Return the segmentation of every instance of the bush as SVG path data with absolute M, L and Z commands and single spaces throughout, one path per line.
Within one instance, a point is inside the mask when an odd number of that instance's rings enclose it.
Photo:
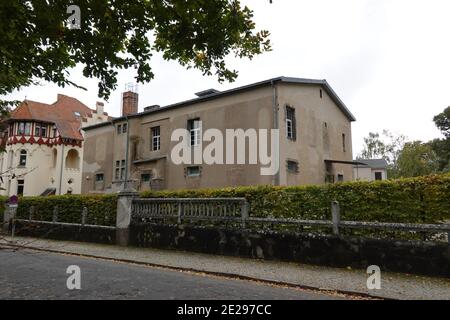
M 143 192 L 140 196 L 149 198 L 154 197 L 244 197 L 250 202 L 250 216 L 257 217 L 274 217 L 308 219 L 331 219 L 330 202 L 335 200 L 340 202 L 342 220 L 412 223 L 437 223 L 450 219 L 450 174 L 372 182 L 354 182 L 331 184 L 319 186 L 279 187 L 266 186 L 213 189 Z
M 23 219 L 29 219 L 30 209 L 33 205 L 35 209 L 34 220 L 48 221 L 52 221 L 54 207 L 58 206 L 58 222 L 75 223 L 81 223 L 81 215 L 84 207 L 87 207 L 88 212 L 86 220 L 87 224 L 97 225 L 116 226 L 117 195 L 65 195 L 61 196 L 35 197 L 20 197 L 17 213 L 17 217 Z

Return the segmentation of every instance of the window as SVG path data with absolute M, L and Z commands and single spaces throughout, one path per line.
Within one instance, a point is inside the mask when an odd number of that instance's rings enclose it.
M 151 128 L 151 149 L 152 151 L 156 151 L 160 150 L 160 126 Z
M 296 139 L 296 124 L 295 113 L 295 109 L 289 106 L 286 106 L 286 135 L 288 139 L 295 141 Z
M 337 177 L 337 181 L 339 182 L 343 182 L 344 180 L 344 176 L 342 174 L 338 174 Z
M 149 173 L 143 173 L 145 174 L 141 174 L 141 182 L 145 182 L 146 183 L 150 182 L 151 178 L 151 174 Z
M 47 126 L 46 124 L 42 124 L 41 127 L 41 136 L 43 137 L 47 137 Z
M 122 130 L 122 125 L 119 124 L 117 127 L 117 134 L 121 134 Z
M 35 125 L 35 129 L 34 136 L 39 137 L 41 134 L 41 125 L 40 123 L 36 123 Z
M 55 125 L 53 125 L 52 130 L 52 136 L 54 139 L 57 135 L 57 129 Z
M 20 135 L 24 135 L 25 131 L 25 124 L 24 122 L 20 122 L 18 125 L 17 134 Z
M 382 172 L 375 172 L 375 180 L 378 180 L 376 181 L 381 180 L 382 180 Z
M 104 180 L 104 175 L 103 173 L 99 173 L 95 175 L 95 181 L 98 182 L 103 182 Z
M 342 137 L 342 146 L 343 152 L 346 152 L 346 136 L 343 132 Z
M 115 179 L 118 180 L 120 179 L 120 161 L 116 161 L 115 172 Z
M 121 163 L 121 180 L 124 180 L 125 178 L 125 160 L 122 160 Z
M 94 188 L 96 191 L 100 191 L 104 190 L 104 174 L 102 173 L 98 173 L 96 174 L 95 175 L 95 179 Z
M 82 116 L 81 115 L 80 112 L 76 111 L 74 111 L 74 115 L 78 117 Z
M 23 195 L 24 193 L 24 181 L 22 178 L 21 180 L 17 180 L 17 195 Z
M 127 131 L 127 123 L 124 123 L 122 126 L 122 133 L 126 133 Z
M 298 166 L 298 162 L 297 161 L 289 160 L 287 162 L 287 168 L 288 172 L 293 173 L 298 173 L 299 170 Z
M 30 136 L 31 130 L 31 124 L 30 122 L 26 122 L 25 124 L 24 131 L 24 135 L 29 136 Z
M 190 177 L 196 177 L 200 176 L 200 167 L 198 166 L 193 166 L 191 167 L 187 167 L 186 172 L 187 176 Z
M 125 160 L 118 160 L 116 161 L 115 174 L 115 180 L 124 180 L 125 178 Z
M 25 150 L 21 150 L 20 153 L 19 166 L 23 166 L 24 167 L 26 166 L 27 156 L 27 151 Z
M 200 144 L 201 124 L 201 120 L 199 119 L 190 119 L 192 120 L 188 120 L 188 129 L 190 133 L 190 145 L 192 146 L 196 146 Z
M 323 93 L 321 88 L 320 90 L 320 97 L 322 100 L 323 97 Z

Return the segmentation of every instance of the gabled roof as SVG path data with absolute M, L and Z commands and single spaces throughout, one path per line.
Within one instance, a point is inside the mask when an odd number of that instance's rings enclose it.
M 362 168 L 381 169 L 386 169 L 388 166 L 388 164 L 386 160 L 384 159 L 359 159 L 358 162 L 365 164 L 363 165 L 358 165 L 354 167 Z
M 309 85 L 319 85 L 325 90 L 338 107 L 350 121 L 356 121 L 356 119 L 336 93 L 331 87 L 326 80 L 321 80 L 287 77 L 282 76 L 251 84 L 224 91 L 213 92 L 212 90 L 208 90 L 199 93 L 201 94 L 207 91 L 208 94 L 192 99 L 176 103 L 155 109 L 145 111 L 131 115 L 119 117 L 112 120 L 112 123 L 125 120 L 127 118 L 134 118 L 139 117 L 153 113 L 162 112 L 166 111 L 166 110 L 178 108 L 194 104 L 212 100 L 237 93 L 251 90 L 257 88 L 271 85 L 277 83 L 287 83 Z M 108 125 L 109 122 L 105 122 L 97 124 L 88 127 L 84 127 L 83 130 L 88 130 Z
M 40 121 L 55 124 L 60 134 L 64 138 L 68 138 L 78 140 L 84 140 L 80 131 L 82 118 L 92 117 L 93 111 L 77 99 L 64 95 L 58 94 L 57 101 L 51 105 L 29 100 L 24 100 L 11 114 L 9 121 L 17 121 L 21 120 L 26 121 Z M 74 113 L 76 112 L 80 115 L 78 116 Z

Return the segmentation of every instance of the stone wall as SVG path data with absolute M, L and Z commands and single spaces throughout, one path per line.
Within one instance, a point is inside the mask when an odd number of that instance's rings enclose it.
M 140 247 L 148 247 L 183 250 L 205 253 L 271 260 L 278 260 L 336 267 L 366 268 L 370 265 L 377 265 L 384 271 L 403 272 L 419 274 L 450 277 L 450 246 L 446 244 L 429 243 L 414 241 L 396 241 L 376 239 L 339 237 L 324 235 L 293 233 L 265 232 L 176 225 L 147 224 L 131 225 L 130 230 L 130 245 Z
M 115 244 L 116 240 L 116 232 L 114 228 L 110 229 L 98 227 L 91 227 L 54 223 L 56 224 L 33 222 L 24 222 L 16 221 L 15 232 L 17 236 L 35 237 L 47 239 L 74 241 L 109 244 Z

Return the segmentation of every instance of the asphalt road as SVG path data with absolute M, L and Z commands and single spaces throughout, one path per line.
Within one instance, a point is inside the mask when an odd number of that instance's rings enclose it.
M 336 299 L 336 296 L 292 288 L 279 287 L 248 281 L 196 274 L 104 260 L 74 256 L 23 250 L 16 251 L 9 249 L 0 248 L 0 299 L 159 299 L 163 300 L 176 299 L 223 299 L 274 300 L 278 299 L 295 300 L 326 299 Z M 67 288 L 66 282 L 70 274 L 65 273 L 70 265 L 79 265 L 81 272 L 81 290 L 71 290 Z

